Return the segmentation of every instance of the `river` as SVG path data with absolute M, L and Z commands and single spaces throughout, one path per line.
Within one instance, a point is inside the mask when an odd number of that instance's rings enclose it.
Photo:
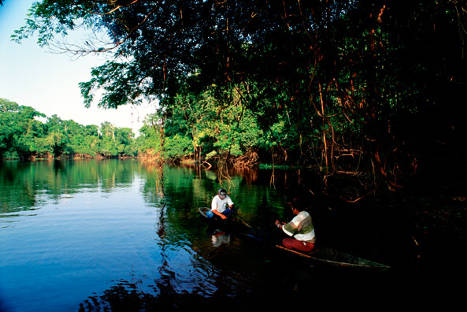
M 357 302 L 368 301 L 369 297 L 406 299 L 407 273 L 416 269 L 415 251 L 407 247 L 406 220 L 394 217 L 389 208 L 349 212 L 323 202 L 313 203 L 312 213 L 319 241 L 358 255 L 393 266 L 389 272 L 365 272 L 317 265 L 242 235 L 210 228 L 198 213 L 198 207 L 207 207 L 220 185 L 228 189 L 242 219 L 254 227 L 267 232 L 274 217 L 285 220 L 291 216 L 285 204 L 295 190 L 298 178 L 294 172 L 276 172 L 273 178 L 271 170 L 259 170 L 219 177 L 216 172 L 192 168 L 145 165 L 135 160 L 71 161 L 4 162 L 0 169 L 0 311 L 140 311 L 164 308 L 171 310 L 189 310 L 193 308 L 232 309 L 262 307 L 272 303 L 276 308 L 287 307 L 291 302 L 311 304 L 332 296 L 331 304 L 342 303 L 343 298 Z

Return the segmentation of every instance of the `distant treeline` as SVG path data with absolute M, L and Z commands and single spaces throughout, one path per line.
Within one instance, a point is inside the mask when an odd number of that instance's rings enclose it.
M 119 128 L 106 121 L 99 126 L 94 125 L 82 125 L 72 120 L 63 120 L 55 115 L 48 117 L 32 108 L 27 106 L 22 106 L 10 101 L 0 98 L 0 158 L 19 159 L 23 160 L 41 158 L 104 158 L 136 156 L 138 151 L 138 141 L 130 128 Z
M 195 127 L 183 118 L 186 107 L 180 106 L 180 110 L 171 122 L 162 127 L 158 118 L 157 114 L 147 116 L 137 139 L 130 128 L 119 128 L 108 122 L 103 122 L 100 126 L 94 125 L 83 125 L 71 120 L 63 120 L 55 115 L 48 117 L 44 114 L 28 106 L 23 106 L 5 99 L 0 99 L 0 158 L 28 160 L 42 158 L 122 158 L 139 156 L 160 161 L 170 160 L 193 159 L 203 151 L 203 159 L 216 158 L 220 151 L 229 151 L 231 155 L 239 157 L 243 155 L 251 148 L 263 145 L 269 137 L 264 135 L 257 125 L 256 120 L 249 112 L 243 113 L 243 118 L 238 118 L 242 113 L 240 109 L 228 109 L 223 112 L 224 118 L 216 121 L 216 106 L 214 100 L 207 97 L 195 103 L 201 107 L 194 112 L 198 119 Z M 181 135 L 180 133 L 189 129 L 193 135 Z

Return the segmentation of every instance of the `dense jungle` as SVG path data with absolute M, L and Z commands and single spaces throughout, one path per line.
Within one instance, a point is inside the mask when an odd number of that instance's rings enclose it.
M 41 158 L 116 158 L 137 157 L 146 162 L 191 163 L 202 168 L 226 173 L 265 166 L 269 169 L 288 168 L 298 173 L 297 194 L 315 200 L 331 202 L 333 206 L 351 211 L 384 205 L 398 207 L 397 213 L 408 220 L 409 233 L 406 244 L 424 251 L 414 255 L 414 260 L 439 253 L 436 259 L 446 269 L 454 258 L 457 270 L 465 258 L 461 251 L 467 247 L 466 222 L 466 124 L 464 113 L 467 76 L 465 42 L 467 34 L 467 3 L 455 0 L 421 1 L 358 1 L 282 1 L 176 0 L 154 1 L 132 0 L 64 0 L 56 1 L 42 0 L 33 5 L 24 25 L 11 36 L 17 43 L 32 37 L 45 48 L 79 57 L 94 53 L 107 54 L 107 62 L 92 69 L 90 80 L 80 83 L 84 106 L 96 105 L 109 109 L 146 102 L 154 103 L 154 114 L 148 116 L 137 137 L 130 129 L 114 127 L 110 122 L 96 126 L 86 126 L 54 116 L 46 116 L 23 103 L 0 99 L 0 157 L 27 160 Z M 97 40 L 68 45 L 59 39 L 73 31 L 83 29 L 96 36 Z

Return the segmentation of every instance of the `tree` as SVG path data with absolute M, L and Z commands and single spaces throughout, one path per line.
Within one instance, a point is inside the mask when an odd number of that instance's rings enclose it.
M 136 138 L 136 143 L 137 149 L 139 154 L 148 154 L 152 156 L 160 155 L 162 149 L 161 142 L 161 125 L 156 122 L 158 118 L 157 114 L 155 114 L 146 116 L 143 126 L 139 131 L 141 135 Z
M 145 98 L 160 100 L 160 115 L 167 140 L 178 135 L 180 146 L 169 143 L 181 153 L 191 153 L 185 143 L 192 139 L 193 152 L 199 153 L 202 139 L 207 146 L 237 154 L 243 152 L 241 118 L 255 120 L 265 136 L 257 145 L 281 154 L 283 159 L 298 161 L 302 164 L 317 163 L 326 177 L 344 168 L 340 160 L 351 157 L 355 160 L 349 169 L 364 168 L 378 175 L 378 183 L 393 190 L 400 186 L 400 175 L 414 171 L 420 151 L 427 153 L 414 137 L 423 139 L 423 133 L 408 135 L 415 119 L 421 127 L 434 117 L 438 126 L 434 134 L 441 133 L 449 136 L 450 112 L 458 112 L 454 95 L 459 97 L 466 82 L 464 40 L 466 33 L 466 5 L 459 1 L 446 0 L 426 2 L 412 0 L 401 3 L 382 1 L 202 1 L 172 0 L 162 2 L 63 0 L 35 3 L 25 26 L 14 33 L 13 38 L 19 40 L 37 32 L 39 43 L 79 54 L 107 52 L 114 57 L 92 71 L 92 80 L 80 84 L 86 106 L 96 100 L 100 106 L 115 108 L 128 103 L 137 103 Z M 79 47 L 56 45 L 55 37 L 77 28 L 79 23 L 98 33 L 105 32 L 110 40 L 109 45 L 97 45 L 97 40 Z M 212 127 L 202 125 L 195 102 L 211 98 L 214 108 L 203 112 L 235 122 L 228 124 L 222 122 Z M 101 98 L 94 98 L 97 89 L 105 90 Z M 424 145 L 429 146 L 433 142 L 424 140 Z M 462 124 L 459 119 L 454 128 Z
M 106 157 L 129 156 L 135 156 L 137 152 L 134 135 L 131 129 L 114 127 L 110 122 L 103 123 L 100 130 L 101 136 L 99 136 L 99 128 L 94 125 L 84 126 L 72 120 L 62 120 L 56 115 L 47 118 L 46 124 L 39 120 L 47 116 L 36 111 L 30 107 L 17 105 L 19 104 L 0 98 L 0 158 L 7 153 L 15 154 L 22 159 L 27 159 L 52 155 L 56 157 L 91 157 L 101 153 Z
M 0 157 L 7 151 L 16 151 L 21 159 L 28 159 L 35 151 L 35 147 L 36 143 L 34 139 L 35 136 L 43 134 L 43 129 L 41 126 L 39 121 L 35 120 L 35 117 L 42 117 L 46 116 L 27 106 L 21 106 L 16 103 L 4 99 L 0 99 Z
M 66 126 L 66 122 L 61 119 L 56 115 L 52 115 L 54 116 L 49 117 L 47 123 L 48 131 L 46 141 L 52 152 L 55 157 L 61 156 L 66 150 L 66 146 L 69 144 L 70 140 Z

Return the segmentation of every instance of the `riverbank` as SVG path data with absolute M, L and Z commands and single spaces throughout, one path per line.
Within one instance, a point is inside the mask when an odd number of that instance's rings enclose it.
M 139 157 L 126 155 L 120 156 L 114 156 L 96 155 L 82 154 L 70 155 L 66 155 L 55 157 L 51 155 L 39 156 L 33 156 L 35 155 L 30 156 L 26 159 L 22 159 L 18 157 L 5 157 L 0 160 L 15 161 L 44 161 L 65 160 L 94 160 L 117 159 L 136 159 Z

